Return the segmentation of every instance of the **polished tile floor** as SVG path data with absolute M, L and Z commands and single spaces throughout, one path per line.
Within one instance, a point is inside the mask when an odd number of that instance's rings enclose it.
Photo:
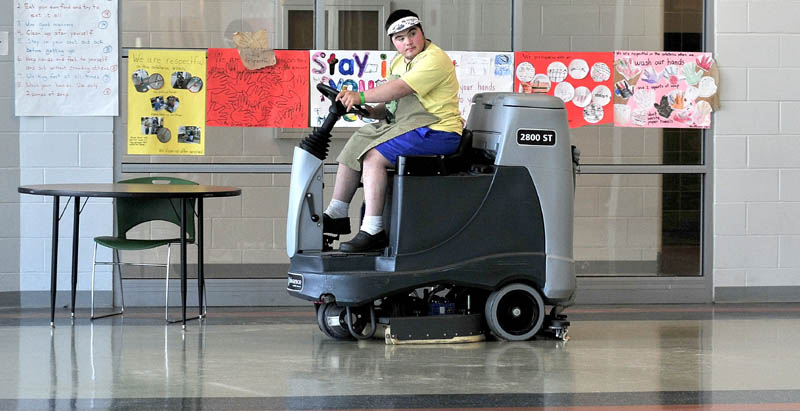
M 159 309 L 128 310 L 124 316 L 88 322 L 88 313 L 79 311 L 73 325 L 66 311 L 57 313 L 56 328 L 49 328 L 49 310 L 0 309 L 0 410 L 15 409 L 144 409 L 238 410 L 243 409 L 436 409 L 653 410 L 800 410 L 800 304 L 756 305 L 581 306 L 566 310 L 572 322 L 569 341 L 540 340 L 517 343 L 495 341 L 447 345 L 388 346 L 381 340 L 355 342 L 330 340 L 316 326 L 313 308 L 212 308 L 207 320 L 189 322 L 185 331 L 178 325 L 164 325 Z

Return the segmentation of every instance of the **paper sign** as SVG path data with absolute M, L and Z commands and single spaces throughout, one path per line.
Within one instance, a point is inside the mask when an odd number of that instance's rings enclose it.
M 276 55 L 274 51 L 268 47 L 267 33 L 263 29 L 257 32 L 237 32 L 233 34 L 233 40 L 238 49 L 243 66 L 250 70 L 255 70 L 274 65 L 276 62 Z
M 564 102 L 568 115 L 569 128 L 574 128 L 592 124 L 604 124 L 613 122 L 612 101 L 612 84 L 611 67 L 614 55 L 610 52 L 515 52 L 515 72 L 514 91 L 521 93 L 543 93 L 561 98 Z
M 298 50 L 275 50 L 276 65 L 256 70 L 247 70 L 241 61 L 236 49 L 208 49 L 207 126 L 250 127 L 270 127 L 303 128 L 308 126 L 309 100 L 309 87 L 308 82 L 309 64 L 308 51 Z
M 17 0 L 13 2 L 14 14 L 15 112 L 16 116 L 116 116 L 118 112 L 118 27 L 117 0 L 63 0 L 59 1 L 37 0 Z
M 711 75 L 713 63 L 711 53 L 691 52 L 617 51 L 614 56 L 614 100 L 615 126 L 629 127 L 676 128 L 710 128 L 712 108 L 711 102 L 717 91 L 717 79 Z
M 327 116 L 331 102 L 316 89 L 316 84 L 321 82 L 339 90 L 345 89 L 356 91 L 362 91 L 376 87 L 386 82 L 390 63 L 396 52 L 386 51 L 321 50 L 310 50 L 310 123 L 312 127 L 321 126 Z M 368 119 L 360 120 L 353 114 L 344 115 L 343 120 L 336 123 L 336 127 L 360 127 L 369 122 L 375 122 Z
M 9 36 L 8 35 L 9 33 L 5 31 L 0 31 L 0 55 L 4 55 L 2 56 L 8 55 L 8 40 Z
M 459 108 L 465 124 L 469 114 L 472 98 L 475 94 L 485 92 L 513 92 L 514 78 L 513 74 L 514 62 L 513 53 L 480 52 L 451 51 L 447 53 L 455 63 L 456 73 L 460 88 L 459 93 Z
M 129 52 L 128 97 L 128 154 L 165 155 L 204 155 L 205 138 L 206 56 L 204 51 L 152 50 L 133 50 Z

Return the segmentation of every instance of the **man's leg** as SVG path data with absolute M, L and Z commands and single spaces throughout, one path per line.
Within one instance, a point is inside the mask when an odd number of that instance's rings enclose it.
M 382 216 L 388 180 L 386 168 L 393 165 L 376 149 L 372 149 L 365 155 L 362 165 L 366 209 L 364 219 L 359 232 L 352 240 L 341 244 L 340 250 L 346 252 L 361 252 L 385 248 L 388 244 L 388 237 L 384 229 Z
M 333 196 L 332 198 L 342 202 L 349 203 L 352 199 L 358 187 L 361 177 L 361 173 L 341 163 L 338 166 L 335 182 Z
M 367 153 L 363 162 L 363 174 L 365 197 L 365 216 L 381 216 L 383 212 L 385 197 L 388 181 L 387 169 L 393 165 L 379 152 L 373 148 Z
M 345 165 L 340 163 L 338 167 L 334 188 L 333 198 L 324 212 L 323 217 L 323 232 L 333 234 L 348 234 L 351 232 L 350 221 L 348 216 L 349 204 L 353 197 L 360 181 L 361 173 L 352 169 Z

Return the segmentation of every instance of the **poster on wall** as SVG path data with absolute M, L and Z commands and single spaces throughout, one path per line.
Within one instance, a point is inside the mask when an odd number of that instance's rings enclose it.
M 34 0 L 15 0 L 13 4 L 14 12 L 14 50 L 15 116 L 117 116 L 119 108 L 117 0 L 62 0 L 58 1 Z
M 455 65 L 457 78 L 460 86 L 459 95 L 459 109 L 465 124 L 468 117 L 472 98 L 475 94 L 485 92 L 512 92 L 514 84 L 514 78 L 513 74 L 514 60 L 513 53 L 483 52 L 447 51 Z
M 206 126 L 244 127 L 270 127 L 303 128 L 309 125 L 309 76 L 309 51 L 297 50 L 275 50 L 276 65 L 249 71 L 244 65 L 236 49 L 212 49 L 208 50 L 208 78 L 206 108 Z
M 396 53 L 392 51 L 319 50 L 310 50 L 310 126 L 315 127 L 321 126 L 328 113 L 331 101 L 326 98 L 316 89 L 316 85 L 321 82 L 339 90 L 345 89 L 356 91 L 362 91 L 376 87 L 386 82 L 389 66 Z M 374 120 L 369 119 L 359 120 L 356 115 L 348 114 L 343 117 L 343 121 L 337 122 L 336 127 L 360 127 Z
M 622 127 L 680 128 L 710 128 L 713 99 L 717 91 L 717 80 L 712 73 L 713 61 L 711 53 L 693 52 L 623 51 L 616 51 L 614 57 L 614 125 Z
M 131 50 L 129 54 L 128 95 L 128 154 L 161 155 L 204 155 L 205 141 L 206 51 L 150 50 Z
M 558 97 L 564 101 L 568 116 L 569 127 L 574 128 L 594 124 L 605 124 L 613 122 L 612 100 L 612 81 L 611 68 L 613 61 L 613 53 L 609 52 L 515 52 L 514 91 L 520 93 L 542 93 Z

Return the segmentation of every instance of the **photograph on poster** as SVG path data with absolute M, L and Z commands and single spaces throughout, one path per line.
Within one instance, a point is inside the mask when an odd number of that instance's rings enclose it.
M 141 133 L 147 135 L 157 135 L 157 130 L 163 127 L 163 117 L 141 117 Z
M 149 88 L 154 90 L 158 90 L 162 88 L 164 84 L 164 79 L 162 75 L 158 73 L 155 73 L 145 78 L 144 82 Z
M 138 69 L 132 73 L 132 83 L 134 87 L 137 92 L 144 93 L 150 90 L 150 86 L 148 84 L 149 73 L 143 69 Z
M 178 133 L 178 143 L 184 143 L 199 144 L 201 140 L 201 131 L 200 127 L 194 126 L 179 126 Z
M 186 89 L 189 81 L 192 77 L 191 73 L 178 71 L 171 74 L 171 87 L 175 89 Z

